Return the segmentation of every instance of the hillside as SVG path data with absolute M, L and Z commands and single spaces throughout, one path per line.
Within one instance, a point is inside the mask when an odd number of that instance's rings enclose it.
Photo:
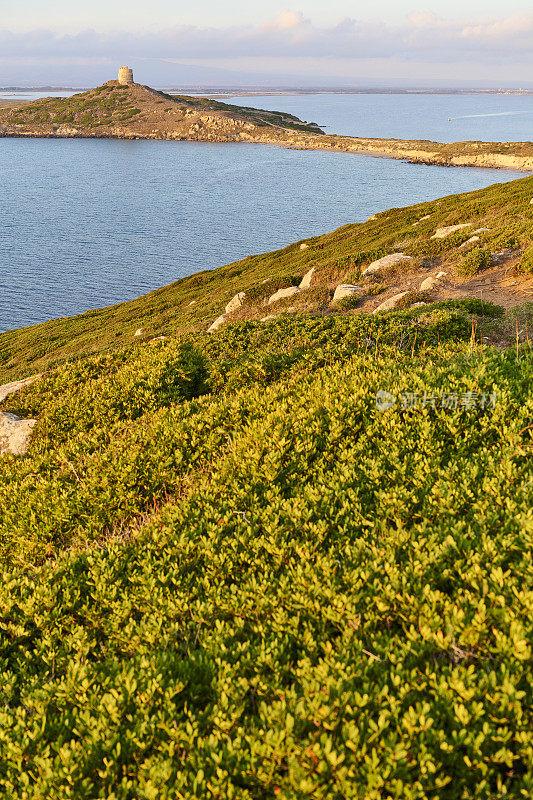
M 70 358 L 157 337 L 206 330 L 238 292 L 246 293 L 246 302 L 227 317 L 227 321 L 256 320 L 291 308 L 298 313 L 331 313 L 334 290 L 340 284 L 360 284 L 355 312 L 371 313 L 380 303 L 402 291 L 417 292 L 423 280 L 447 271 L 446 280 L 436 281 L 425 300 L 456 300 L 472 297 L 492 301 L 508 310 L 533 299 L 532 255 L 533 239 L 533 177 L 516 181 L 378 214 L 364 223 L 350 224 L 328 234 L 297 242 L 275 252 L 249 256 L 236 263 L 192 275 L 135 300 L 75 317 L 51 321 L 27 328 L 0 333 L 0 383 L 19 378 Z M 362 279 L 361 272 L 374 260 L 399 251 L 413 260 Z M 298 284 L 309 269 L 314 269 L 309 289 L 266 307 L 265 302 L 278 289 Z M 463 267 L 470 249 L 490 254 L 490 263 Z M 437 228 L 466 225 L 442 239 L 433 239 Z M 477 242 L 470 242 L 475 231 L 481 229 Z
M 305 150 L 320 150 L 377 156 L 435 165 L 487 167 L 533 172 L 533 144 L 529 142 L 458 142 L 447 144 L 423 140 L 404 140 L 327 135 L 314 123 L 305 122 L 290 114 L 232 105 L 212 99 L 170 95 L 136 83 L 123 85 L 113 80 L 91 90 L 63 99 L 49 98 L 0 109 L 0 136 L 135 138 L 219 142 L 252 142 Z
M 531 575 L 533 406 L 532 304 L 527 302 L 533 267 L 533 179 L 527 179 L 378 215 L 370 221 L 188 278 L 130 303 L 0 335 L 3 381 L 43 374 L 2 398 L 2 412 L 37 421 L 26 455 L 0 455 L 0 794 L 15 800 L 267 799 L 368 800 L 487 800 L 530 797 L 533 788 Z M 412 257 L 363 276 L 367 267 L 399 249 Z M 211 335 L 205 330 L 240 291 L 242 302 Z M 390 311 L 371 313 L 411 282 L 401 302 Z M 355 289 L 338 303 L 331 301 L 339 284 Z M 426 293 L 418 282 L 447 271 Z M 286 298 L 267 303 L 278 289 L 291 289 Z M 293 292 L 306 274 L 311 285 Z
M 21 105 L 17 108 L 0 110 L 0 134 L 7 135 L 105 137 L 130 138 L 167 138 L 180 140 L 253 141 L 268 135 L 269 139 L 283 138 L 286 130 L 313 133 L 322 132 L 316 125 L 304 123 L 293 115 L 234 106 L 209 99 L 169 95 L 139 84 L 122 85 L 113 80 L 94 89 L 66 98 L 48 98 Z

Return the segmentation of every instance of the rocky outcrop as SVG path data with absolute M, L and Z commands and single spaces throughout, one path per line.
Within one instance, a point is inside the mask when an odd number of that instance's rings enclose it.
M 313 275 L 316 269 L 313 267 L 304 275 L 298 287 L 302 290 L 310 288 L 311 283 Z
M 14 414 L 6 412 L 0 412 L 0 454 L 22 455 L 26 453 L 29 445 L 33 429 L 37 422 L 35 419 L 22 419 Z
M 19 381 L 13 382 L 0 386 L 0 403 L 8 396 L 19 391 L 24 388 L 31 385 L 41 377 L 41 374 L 37 374 L 24 379 Z
M 408 264 L 414 261 L 412 257 L 400 252 L 388 255 L 373 262 L 362 271 L 362 277 L 364 277 L 378 273 L 386 268 L 396 266 L 402 263 Z
M 213 322 L 207 330 L 208 333 L 212 333 L 217 331 L 224 323 L 226 319 L 226 314 L 222 314 Z
M 463 223 L 437 229 L 431 239 L 442 239 L 447 237 L 456 232 L 472 226 L 473 223 Z
M 365 292 L 364 288 L 356 285 L 342 284 L 337 286 L 332 299 L 332 303 L 335 303 L 343 299 L 343 298 L 352 296 L 356 294 L 360 294 Z
M 242 306 L 246 296 L 244 291 L 243 293 L 242 291 L 238 293 L 230 300 L 225 309 L 225 313 L 229 314 L 238 309 Z
M 372 313 L 376 314 L 380 312 L 391 310 L 397 307 L 401 303 L 402 299 L 408 295 L 408 292 L 401 292 L 386 300 L 377 307 Z
M 298 287 L 294 286 L 292 286 L 285 288 L 281 289 L 274 293 L 268 300 L 269 305 L 290 297 L 300 292 L 302 290 Z

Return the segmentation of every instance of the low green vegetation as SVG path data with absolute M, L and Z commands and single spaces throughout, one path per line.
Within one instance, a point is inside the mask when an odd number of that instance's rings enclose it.
M 457 274 L 464 277 L 471 277 L 483 270 L 491 266 L 492 262 L 490 251 L 482 247 L 475 247 L 469 251 L 465 257 L 457 264 L 456 269 Z
M 230 326 L 215 337 L 199 334 L 123 348 L 57 368 L 5 404 L 13 411 L 40 419 L 27 457 L 0 457 L 0 536 L 2 561 L 0 791 L 11 798 L 269 798 L 461 798 L 528 797 L 533 789 L 531 709 L 531 446 L 533 358 L 530 349 L 500 351 L 484 348 L 464 308 L 427 308 L 376 316 L 282 317 L 269 325 L 247 322 Z M 394 406 L 385 412 L 375 407 L 379 390 L 393 394 Z M 499 312 L 477 301 L 478 324 Z
M 511 323 L 503 308 L 472 297 L 371 315 L 351 311 L 287 314 L 265 323 L 250 319 L 229 323 L 210 337 L 204 328 L 239 289 L 259 311 L 273 289 L 295 285 L 312 265 L 319 279 L 307 296 L 324 303 L 331 285 L 407 238 L 422 247 L 437 225 L 485 222 L 499 238 L 507 218 L 521 223 L 520 249 L 531 247 L 531 178 L 480 192 L 390 212 L 306 242 L 193 276 L 130 303 L 0 335 L 4 381 L 45 369 L 38 381 L 6 399 L 1 409 L 38 420 L 27 456 L 0 455 L 0 795 L 19 800 L 196 800 L 212 799 L 421 800 L 525 800 L 533 795 L 531 550 L 533 482 L 533 356 L 526 333 L 533 316 L 528 304 L 510 315 L 524 343 L 501 348 L 486 346 L 486 335 Z M 462 258 L 455 242 L 437 256 L 456 267 Z M 424 231 L 412 223 L 430 212 L 434 220 Z

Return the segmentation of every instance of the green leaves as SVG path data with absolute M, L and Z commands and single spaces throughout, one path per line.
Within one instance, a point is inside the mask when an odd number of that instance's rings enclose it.
M 289 797 L 458 800 L 527 797 L 533 788 L 531 718 L 531 466 L 532 354 L 473 349 L 461 342 L 466 319 L 454 309 L 436 309 L 420 321 L 405 312 L 382 319 L 351 317 L 281 319 L 268 328 L 244 322 L 211 339 L 202 336 L 116 351 L 55 370 L 9 402 L 39 417 L 38 435 L 26 459 L 3 458 L 0 479 L 1 542 L 5 578 L 0 589 L 0 794 L 19 799 L 50 797 L 60 800 Z M 464 393 L 498 389 L 495 408 L 376 409 L 375 394 L 381 388 L 393 393 Z

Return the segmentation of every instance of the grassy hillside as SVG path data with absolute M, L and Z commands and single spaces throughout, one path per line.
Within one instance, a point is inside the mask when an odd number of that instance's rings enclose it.
M 150 125 L 162 125 L 165 130 L 173 130 L 187 122 L 208 119 L 212 122 L 214 117 L 220 121 L 242 120 L 262 129 L 280 128 L 298 132 L 316 133 L 321 131 L 316 124 L 306 123 L 290 113 L 263 110 L 223 103 L 213 99 L 167 94 L 139 84 L 122 85 L 113 80 L 97 87 L 65 98 L 48 97 L 14 108 L 0 111 L 0 123 L 6 125 L 9 131 L 52 133 L 53 126 L 73 126 L 81 132 L 105 135 L 118 126 L 119 130 L 135 129 L 141 136 L 152 132 Z
M 131 344 L 136 331 L 141 328 L 144 341 L 159 336 L 206 329 L 236 292 L 245 291 L 248 297 L 244 312 L 237 316 L 258 319 L 265 315 L 263 300 L 278 287 L 295 283 L 313 266 L 315 271 L 311 291 L 275 308 L 293 306 L 302 311 L 320 313 L 328 309 L 335 284 L 359 282 L 361 270 L 374 259 L 399 249 L 415 257 L 416 263 L 422 270 L 439 268 L 456 272 L 467 254 L 459 248 L 477 227 L 488 227 L 490 231 L 482 235 L 481 245 L 485 251 L 513 248 L 517 255 L 513 262 L 522 273 L 533 274 L 533 205 L 533 177 L 405 208 L 387 211 L 364 223 L 347 225 L 331 233 L 306 240 L 307 249 L 300 250 L 300 241 L 275 252 L 251 256 L 233 264 L 195 274 L 133 301 L 72 317 L 0 334 L 0 383 L 43 370 L 66 359 Z M 440 240 L 430 239 L 437 227 L 472 222 L 472 227 Z M 384 292 L 395 287 L 395 276 L 391 275 L 383 285 Z M 369 299 L 377 287 L 368 279 Z
M 307 251 L 295 246 L 187 279 L 132 303 L 0 336 L 6 377 L 18 377 L 46 366 L 43 377 L 3 402 L 2 409 L 39 420 L 27 456 L 0 455 L 0 795 L 20 800 L 330 799 L 484 800 L 529 798 L 533 791 L 531 533 L 533 529 L 533 356 L 527 334 L 512 347 L 489 347 L 485 339 L 506 322 L 504 309 L 478 299 L 449 300 L 372 316 L 355 310 L 315 313 L 338 277 L 352 274 L 410 232 L 409 251 L 459 267 L 466 257 L 458 239 L 430 240 L 436 224 L 491 221 L 488 248 L 515 236 L 513 270 L 526 269 L 530 243 L 532 179 L 391 213 L 310 241 Z M 315 294 L 302 299 L 301 312 L 260 323 L 262 292 L 314 265 L 320 278 Z M 206 324 L 242 286 L 249 292 L 248 304 L 214 336 L 205 333 Z M 168 339 L 132 338 L 135 326 Z M 392 396 L 387 409 L 377 403 L 380 391 Z

